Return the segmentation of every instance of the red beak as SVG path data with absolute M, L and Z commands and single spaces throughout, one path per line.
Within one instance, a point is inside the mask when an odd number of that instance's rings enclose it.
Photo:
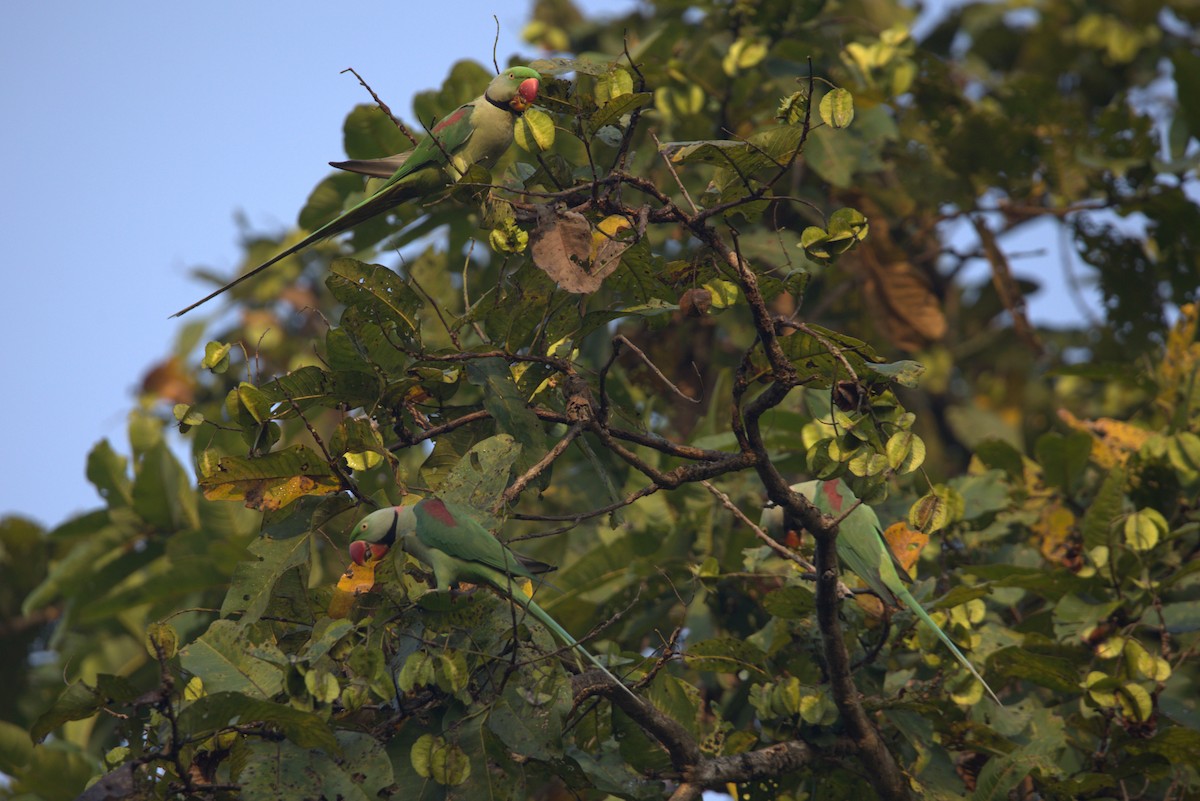
M 351 543 L 349 547 L 349 551 L 351 558 L 355 564 L 362 566 L 369 560 L 376 560 L 381 559 L 387 554 L 389 547 L 385 545 L 375 544 L 368 544 L 367 542 L 359 540 Z
M 511 105 L 516 109 L 522 112 L 533 104 L 536 99 L 539 86 L 539 81 L 535 78 L 528 78 L 521 83 L 519 87 L 517 96 L 511 101 Z

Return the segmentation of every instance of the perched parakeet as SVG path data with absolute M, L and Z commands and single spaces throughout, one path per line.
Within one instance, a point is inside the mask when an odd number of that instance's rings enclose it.
M 386 182 L 374 193 L 292 246 L 172 316 L 177 317 L 210 300 L 283 259 L 327 238 L 346 231 L 363 221 L 386 211 L 408 200 L 422 197 L 459 179 L 470 166 L 477 164 L 490 168 L 505 152 L 513 141 L 515 121 L 536 99 L 541 79 L 538 71 L 527 67 L 510 67 L 496 77 L 480 97 L 461 106 L 434 126 L 432 134 L 421 139 L 412 151 L 383 159 L 332 163 L 340 168 L 386 178 Z
M 515 554 L 480 525 L 463 506 L 428 497 L 411 506 L 399 506 L 381 509 L 369 514 L 355 527 L 349 548 L 351 557 L 356 564 L 362 565 L 369 559 L 380 559 L 395 545 L 432 568 L 438 588 L 447 589 L 464 580 L 473 584 L 485 584 L 508 596 L 542 623 L 564 643 L 577 651 L 617 685 L 632 694 L 625 685 L 594 657 L 524 591 L 518 579 L 536 580 L 534 573 L 544 571 L 548 566 Z
M 986 681 L 951 639 L 932 619 L 906 588 L 907 574 L 898 569 L 894 555 L 883 536 L 879 519 L 874 510 L 865 504 L 860 504 L 840 522 L 837 540 L 838 553 L 843 562 L 883 600 L 894 597 L 931 629 L 965 668 L 977 679 L 997 704 L 1001 703 Z M 806 497 L 824 514 L 839 518 L 859 500 L 841 479 L 834 481 L 810 481 L 792 486 L 792 490 Z M 764 510 L 762 521 L 764 529 L 781 531 L 783 523 L 783 510 L 777 507 Z

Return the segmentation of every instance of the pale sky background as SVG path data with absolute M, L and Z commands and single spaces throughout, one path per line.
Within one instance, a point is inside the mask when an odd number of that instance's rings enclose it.
M 326 162 L 342 156 L 342 121 L 353 105 L 371 100 L 344 68 L 353 66 L 400 115 L 410 120 L 413 93 L 440 86 L 453 62 L 465 57 L 490 65 L 496 13 L 502 26 L 498 57 L 539 55 L 518 39 L 529 12 L 528 4 L 457 0 L 429 3 L 208 0 L 202 3 L 124 0 L 108 3 L 13 0 L 0 14 L 0 146 L 3 174 L 0 341 L 0 418 L 6 426 L 0 451 L 0 514 L 18 513 L 51 527 L 102 502 L 84 476 L 86 453 L 105 436 L 119 453 L 128 454 L 126 419 L 144 370 L 167 355 L 182 323 L 167 316 L 210 289 L 188 275 L 201 264 L 230 274 L 240 263 L 238 211 L 259 231 L 289 228 L 314 185 L 330 172 Z M 1054 322 L 1079 319 L 1062 286 L 1057 238 L 1027 239 L 1011 249 L 1045 246 L 1048 255 L 1014 263 L 1018 274 L 1036 276 L 1048 286 L 1031 300 L 1034 320 Z M 588 0 L 579 4 L 592 14 L 611 14 L 636 8 L 636 0 Z

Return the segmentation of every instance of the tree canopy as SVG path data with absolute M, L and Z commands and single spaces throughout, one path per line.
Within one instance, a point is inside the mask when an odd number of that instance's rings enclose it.
M 538 0 L 525 33 L 543 78 L 538 103 L 517 122 L 516 144 L 500 163 L 290 258 L 234 290 L 222 314 L 187 320 L 171 355 L 147 373 L 125 444 L 97 443 L 85 465 L 105 504 L 48 532 L 16 517 L 0 524 L 0 766 L 3 798 L 691 799 L 710 789 L 743 799 L 1188 798 L 1200 793 L 1200 521 L 1200 369 L 1196 169 L 1200 145 L 1200 6 L 1184 0 L 1065 0 L 963 4 L 917 39 L 914 10 L 894 0 L 648 0 L 623 19 L 590 19 L 567 0 Z M 463 505 L 513 549 L 558 566 L 534 597 L 634 691 L 630 696 L 581 661 L 500 592 L 435 588 L 430 567 L 404 555 L 349 568 L 349 530 L 370 510 L 434 496 Z M 795 487 L 809 480 L 837 481 L 876 517 L 913 593 L 999 694 L 999 706 L 912 613 L 838 568 L 838 530 L 852 524 Z M 1025 314 L 1033 283 L 1014 276 L 1012 233 L 1047 221 L 1086 266 L 1063 266 L 1100 289 L 1103 318 L 1047 330 Z M 456 62 L 441 89 L 419 93 L 407 124 L 376 102 L 353 108 L 343 124 L 348 158 L 387 157 L 486 86 L 497 66 L 483 58 Z M 257 264 L 363 198 L 366 178 L 337 172 L 313 188 L 293 232 L 246 241 L 246 266 Z M 989 281 L 969 287 L 960 276 L 970 262 L 987 264 Z

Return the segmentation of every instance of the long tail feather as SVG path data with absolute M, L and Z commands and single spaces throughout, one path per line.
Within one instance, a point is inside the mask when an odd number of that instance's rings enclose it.
M 912 596 L 909 591 L 905 590 L 896 596 L 939 637 L 961 665 L 967 669 L 981 684 L 997 705 L 1004 706 L 1000 700 L 977 670 L 951 639 Z
M 222 286 L 201 299 L 171 315 L 172 318 L 181 316 L 258 274 L 281 260 L 325 239 L 349 230 L 361 222 L 377 215 L 403 202 L 407 196 L 401 189 L 404 184 L 396 183 L 364 199 L 341 215 L 323 225 L 296 244 L 281 252 L 262 264 Z
M 565 644 L 571 647 L 585 658 L 615 684 L 632 697 L 637 698 L 622 681 L 611 672 L 581 644 L 577 641 L 534 601 L 519 591 L 515 591 L 510 594 L 512 598 L 548 628 Z

